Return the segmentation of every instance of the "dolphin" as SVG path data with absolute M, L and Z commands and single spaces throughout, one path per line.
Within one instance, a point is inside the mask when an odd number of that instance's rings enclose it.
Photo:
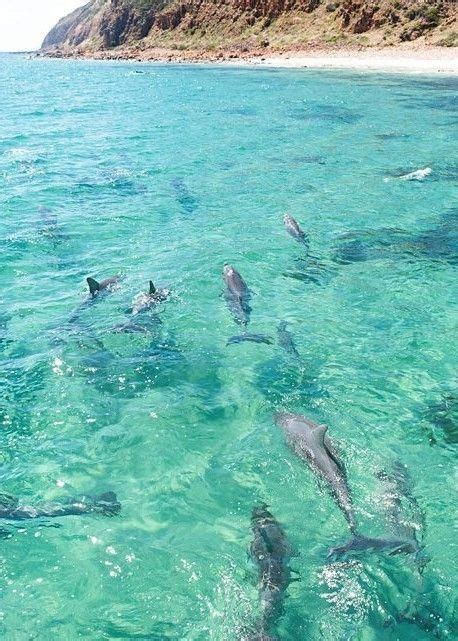
M 167 289 L 157 289 L 151 279 L 149 282 L 149 291 L 140 293 L 134 300 L 132 304 L 131 313 L 135 315 L 152 308 L 157 304 L 166 300 L 171 292 Z
M 86 281 L 89 288 L 89 297 L 83 300 L 73 312 L 68 320 L 69 324 L 79 323 L 80 316 L 81 312 L 96 302 L 99 297 L 99 294 L 112 291 L 119 282 L 122 277 L 119 275 L 115 275 L 99 282 L 91 277 L 87 277 Z
M 384 177 L 384 182 L 388 182 L 393 178 L 398 180 L 407 181 L 422 181 L 432 173 L 432 168 L 426 167 L 408 173 L 395 176 L 391 177 Z
M 226 285 L 226 289 L 224 295 L 229 308 L 233 315 L 235 322 L 243 326 L 244 330 L 243 334 L 231 337 L 226 344 L 233 344 L 248 341 L 260 343 L 272 344 L 272 339 L 261 334 L 255 334 L 247 332 L 247 327 L 250 320 L 251 309 L 250 304 L 251 294 L 249 289 L 239 272 L 229 264 L 225 264 L 223 268 L 223 279 Z
M 296 358 L 300 358 L 300 355 L 296 347 L 292 334 L 287 330 L 287 321 L 281 321 L 278 326 L 277 330 L 278 342 L 279 344 L 287 353 Z
M 421 181 L 423 180 L 432 173 L 432 169 L 429 167 L 419 169 L 404 175 L 399 176 L 399 180 L 410 181 L 414 180 Z
M 58 222 L 57 216 L 53 214 L 49 208 L 45 207 L 38 207 L 39 220 L 37 222 L 37 230 L 39 235 L 51 241 L 51 242 L 55 247 L 61 242 L 67 239 L 67 236 L 62 232 L 62 228 Z
M 193 213 L 196 209 L 198 205 L 198 201 L 190 192 L 184 180 L 179 177 L 175 177 L 171 182 L 171 186 L 175 194 L 177 200 L 181 206 L 183 213 L 188 215 Z
M 286 230 L 295 240 L 307 246 L 308 246 L 309 242 L 309 238 L 301 228 L 297 222 L 293 217 L 288 214 L 284 214 L 283 220 Z
M 397 539 L 384 539 L 367 537 L 358 533 L 356 520 L 345 470 L 332 443 L 327 434 L 328 427 L 324 424 L 318 424 L 302 415 L 284 412 L 280 412 L 275 415 L 275 423 L 284 430 L 288 444 L 302 460 L 306 461 L 317 475 L 325 480 L 335 501 L 343 513 L 353 537 L 346 544 L 330 549 L 329 557 L 339 557 L 354 552 L 366 550 L 387 550 L 391 554 L 403 552 L 411 553 L 415 550 L 412 541 Z
M 434 425 L 441 429 L 444 439 L 447 443 L 454 444 L 458 443 L 458 395 L 455 393 L 444 393 L 438 403 L 430 403 L 424 417 Z
M 424 512 L 413 493 L 412 483 L 407 466 L 399 460 L 395 460 L 391 465 L 391 470 L 380 470 L 376 476 L 383 484 L 385 489 L 382 502 L 388 524 L 395 534 L 411 541 L 412 545 L 416 552 L 416 560 L 420 567 L 425 564 L 426 558 L 423 554 L 423 538 L 426 525 Z
M 11 520 L 21 520 L 41 518 L 42 517 L 51 518 L 69 515 L 76 515 L 92 513 L 99 513 L 109 517 L 120 513 L 121 506 L 114 492 L 107 492 L 102 494 L 93 496 L 85 495 L 80 497 L 70 498 L 60 503 L 46 504 L 36 507 L 25 505 L 21 505 L 16 497 L 3 493 L 0 494 L 0 518 Z
M 291 571 L 288 564 L 292 554 L 292 549 L 281 526 L 265 505 L 254 507 L 252 512 L 251 525 L 253 537 L 250 548 L 250 555 L 258 569 L 258 584 L 262 615 L 256 625 L 256 631 L 248 636 L 248 641 L 273 641 L 279 638 L 274 634 L 278 618 L 282 615 L 284 601 L 287 589 L 291 581 Z
M 307 418 L 298 414 L 284 413 L 280 412 L 275 415 L 275 421 L 285 432 L 288 444 L 293 448 L 295 452 L 301 459 L 306 460 L 317 474 L 325 479 L 331 489 L 333 496 L 345 517 L 353 534 L 356 530 L 356 522 L 345 471 L 327 435 L 327 426 L 323 424 L 318 424 Z
M 103 290 L 110 290 L 120 281 L 120 277 L 121 276 L 117 275 L 106 279 L 99 282 L 94 279 L 95 278 L 89 277 L 86 279 L 89 289 L 91 297 L 94 298 Z

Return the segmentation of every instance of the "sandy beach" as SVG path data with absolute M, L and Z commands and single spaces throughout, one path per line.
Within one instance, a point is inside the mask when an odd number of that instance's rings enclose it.
M 298 52 L 249 58 L 240 61 L 252 65 L 261 65 L 270 67 L 303 68 L 345 69 L 353 70 L 419 73 L 443 73 L 454 75 L 458 74 L 458 53 L 456 48 L 430 47 L 414 50 L 400 47 L 374 50 L 368 49 L 357 51 L 328 51 Z

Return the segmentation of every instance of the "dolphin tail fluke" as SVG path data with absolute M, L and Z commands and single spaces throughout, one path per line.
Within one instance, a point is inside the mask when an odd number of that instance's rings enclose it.
M 251 342 L 268 344 L 272 344 L 273 340 L 269 337 L 265 335 L 261 334 L 257 334 L 245 332 L 245 333 L 239 335 L 233 336 L 227 341 L 227 345 L 236 344 L 243 342 Z
M 390 555 L 418 553 L 418 547 L 415 541 L 409 540 L 376 538 L 368 537 L 358 534 L 354 534 L 345 544 L 331 548 L 328 554 L 328 558 L 334 560 L 341 559 L 349 555 L 353 555 L 363 551 L 385 552 Z
M 93 295 L 99 291 L 100 290 L 100 286 L 99 282 L 94 279 L 90 277 L 86 278 L 89 288 L 90 294 Z
M 149 283 L 149 294 L 152 295 L 156 293 L 156 288 L 152 280 L 150 280 Z

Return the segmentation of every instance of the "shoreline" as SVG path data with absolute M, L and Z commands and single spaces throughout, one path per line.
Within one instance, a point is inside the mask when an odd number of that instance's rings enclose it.
M 414 48 L 410 46 L 393 46 L 382 48 L 360 48 L 356 49 L 342 48 L 337 49 L 313 48 L 301 50 L 279 52 L 271 51 L 249 51 L 245 52 L 223 51 L 216 52 L 202 51 L 180 51 L 173 49 L 157 49 L 139 50 L 130 48 L 92 52 L 72 51 L 57 51 L 37 52 L 38 57 L 123 61 L 152 63 L 195 64 L 214 64 L 228 66 L 264 67 L 269 68 L 346 70 L 361 71 L 374 71 L 392 73 L 435 74 L 458 75 L 458 49 L 454 47 L 423 46 Z
M 458 75 L 458 52 L 455 50 L 436 48 L 432 51 L 427 49 L 419 51 L 406 50 L 399 48 L 391 48 L 387 49 L 331 52 L 327 51 L 318 51 L 313 53 L 303 52 L 294 52 L 289 54 L 273 55 L 266 56 L 262 59 L 253 58 L 240 62 L 243 64 L 270 67 L 283 68 L 336 69 L 344 70 L 413 73 L 440 73 L 450 75 Z

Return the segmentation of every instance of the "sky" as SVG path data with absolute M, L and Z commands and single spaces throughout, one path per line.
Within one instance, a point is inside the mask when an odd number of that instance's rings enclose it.
M 26 51 L 38 49 L 48 31 L 56 24 L 59 19 L 78 7 L 86 4 L 88 0 L 0 0 L 0 51 Z

